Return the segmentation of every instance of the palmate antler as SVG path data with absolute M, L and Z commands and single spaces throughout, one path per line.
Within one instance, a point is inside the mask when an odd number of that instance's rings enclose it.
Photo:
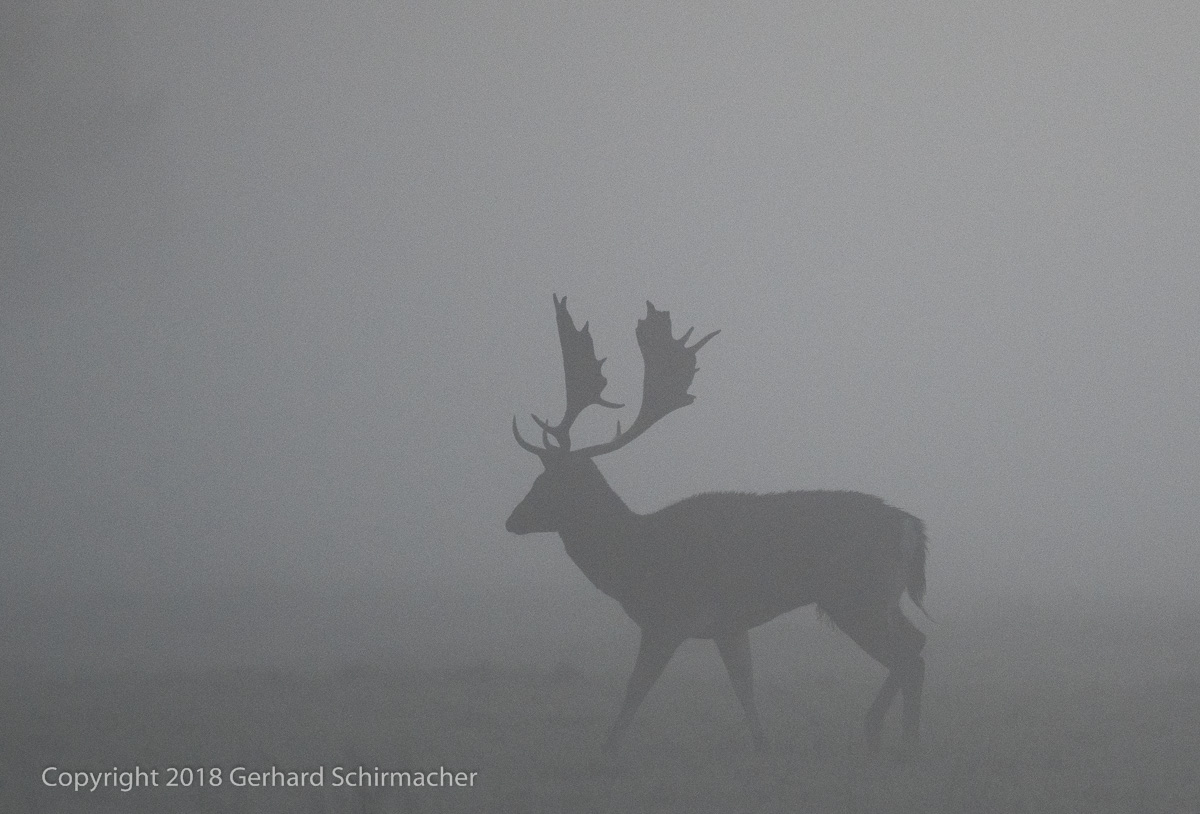
M 680 339 L 673 338 L 669 311 L 658 310 L 647 300 L 647 316 L 637 323 L 636 335 L 645 365 L 642 402 L 633 424 L 623 433 L 618 422 L 616 435 L 611 441 L 577 450 L 574 454 L 592 457 L 616 450 L 630 442 L 667 414 L 694 401 L 695 397 L 687 392 L 697 371 L 696 353 L 720 331 L 713 331 L 688 348 L 686 344 L 694 329 L 689 329 Z M 541 456 L 570 450 L 569 430 L 574 421 L 587 406 L 594 404 L 612 408 L 623 406 L 606 401 L 600 394 L 608 380 L 599 372 L 604 359 L 597 360 L 587 323 L 577 331 L 566 307 L 566 297 L 560 299 L 555 296 L 554 301 L 563 356 L 567 395 L 567 406 L 559 425 L 552 425 L 534 415 L 533 419 L 542 428 L 544 446 L 539 448 L 521 438 L 514 416 L 513 433 L 521 447 Z M 551 444 L 550 436 L 554 436 L 557 443 Z
M 564 414 L 558 425 L 553 426 L 533 414 L 532 419 L 542 428 L 544 443 L 550 448 L 548 436 L 554 436 L 557 448 L 566 451 L 570 449 L 569 431 L 576 418 L 588 405 L 595 404 L 609 408 L 620 408 L 625 405 L 607 401 L 602 396 L 602 392 L 607 383 L 606 377 L 602 375 L 601 368 L 606 359 L 597 359 L 588 323 L 577 330 L 566 306 L 566 296 L 560 299 L 553 295 L 556 312 L 556 321 L 563 355 L 566 395 L 566 406 Z
M 553 295 L 556 319 L 563 359 L 566 394 L 566 406 L 563 417 L 557 425 L 552 425 L 535 415 L 531 416 L 542 430 L 544 446 L 538 447 L 524 440 L 519 434 L 515 416 L 513 420 L 513 434 L 523 448 L 540 456 L 570 451 L 570 429 L 578 415 L 587 407 L 594 404 L 610 408 L 619 408 L 625 406 L 605 400 L 601 394 L 608 381 L 600 371 L 605 359 L 597 359 L 588 323 L 577 330 L 567 309 L 565 296 L 561 299 Z M 556 440 L 552 444 L 551 435 Z
M 616 436 L 609 442 L 595 445 L 578 450 L 577 454 L 592 457 L 619 449 L 640 435 L 660 419 L 671 412 L 694 402 L 695 397 L 687 392 L 697 371 L 696 360 L 698 351 L 720 331 L 713 331 L 688 348 L 686 343 L 695 328 L 689 328 L 679 340 L 673 338 L 669 311 L 659 311 L 647 300 L 647 316 L 638 322 L 636 336 L 644 361 L 643 397 L 637 417 L 627 430 L 622 432 L 618 423 Z

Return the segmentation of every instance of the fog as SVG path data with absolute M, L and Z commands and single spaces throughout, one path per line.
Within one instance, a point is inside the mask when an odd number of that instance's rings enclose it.
M 723 331 L 703 352 L 692 405 L 601 465 L 633 508 L 645 511 L 698 491 L 851 488 L 877 494 L 929 523 L 931 597 L 1105 592 L 1145 598 L 1196 590 L 1198 511 L 1197 241 L 1200 14 L 1179 4 L 1094 8 L 1059 2 L 1022 10 L 957 3 L 623 9 L 394 4 L 255 6 L 236 4 L 21 2 L 3 10 L 2 341 L 4 581 L 9 590 L 68 591 L 82 585 L 166 590 L 264 582 L 312 585 L 412 579 L 443 586 L 586 587 L 554 537 L 511 538 L 501 524 L 540 468 L 509 436 L 510 416 L 561 411 L 562 377 L 550 293 L 568 294 L 577 321 L 589 321 L 626 424 L 640 399 L 641 364 L 632 330 L 648 299 L 672 312 L 677 328 Z M 607 438 L 615 416 L 593 409 L 578 432 Z

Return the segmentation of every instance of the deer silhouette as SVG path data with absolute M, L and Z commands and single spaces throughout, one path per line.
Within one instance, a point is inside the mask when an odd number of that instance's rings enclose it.
M 756 750 L 766 750 L 768 741 L 755 703 L 748 630 L 787 612 L 811 603 L 889 672 L 865 717 L 865 744 L 877 749 L 884 717 L 898 691 L 903 694 L 902 743 L 917 741 L 924 674 L 924 634 L 901 612 L 900 599 L 905 590 L 920 609 L 925 589 L 926 538 L 922 521 L 874 496 L 850 491 L 797 491 L 769 494 L 723 492 L 698 494 L 646 515 L 633 512 L 608 484 L 593 458 L 624 447 L 667 414 L 694 401 L 688 391 L 696 372 L 696 354 L 719 330 L 687 346 L 692 330 L 674 339 L 669 314 L 647 302 L 647 316 L 637 323 L 636 336 L 645 363 L 642 401 L 634 423 L 607 442 L 572 450 L 569 432 L 574 421 L 587 406 L 622 407 L 601 397 L 606 384 L 587 324 L 577 330 L 563 298 L 553 297 L 565 371 L 566 409 L 558 425 L 532 415 L 542 434 L 541 447 L 523 439 L 514 416 L 512 430 L 519 446 L 539 457 L 545 469 L 505 523 L 512 533 L 558 532 L 570 557 L 597 588 L 618 601 L 641 630 L 640 646 L 620 711 L 604 745 L 607 751 L 619 747 L 637 709 L 680 644 L 690 638 L 714 639 L 746 718 Z

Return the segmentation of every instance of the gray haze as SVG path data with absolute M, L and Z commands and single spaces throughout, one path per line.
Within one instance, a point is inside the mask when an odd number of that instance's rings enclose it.
M 1096 594 L 1155 599 L 1198 589 L 1200 336 L 1200 11 L 1188 4 L 809 3 L 651 5 L 300 3 L 27 1 L 0 6 L 0 422 L 1 589 L 46 594 L 104 587 L 164 592 L 267 583 L 325 588 L 416 583 L 448 594 L 590 590 L 553 536 L 509 536 L 502 525 L 541 467 L 511 440 L 510 416 L 562 414 L 562 371 L 550 293 L 567 294 L 577 321 L 589 321 L 619 412 L 588 410 L 575 435 L 600 440 L 637 410 L 642 372 L 633 329 L 647 299 L 672 312 L 676 329 L 723 330 L 703 351 L 692 404 L 600 464 L 615 489 L 640 512 L 706 489 L 852 488 L 878 495 L 928 523 L 930 611 L 957 598 Z

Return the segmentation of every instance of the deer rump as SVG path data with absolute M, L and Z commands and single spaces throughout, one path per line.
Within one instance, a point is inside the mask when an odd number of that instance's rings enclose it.
M 820 611 L 834 618 L 853 612 L 899 612 L 899 600 L 905 589 L 919 607 L 925 589 L 925 534 L 920 520 L 872 495 L 848 491 L 796 491 L 775 494 L 709 493 L 693 496 L 643 517 L 639 532 L 614 541 L 604 566 L 577 556 L 569 544 L 568 552 L 597 588 L 616 599 L 639 626 L 669 629 L 689 638 L 706 638 L 749 629 L 796 608 L 816 602 Z

